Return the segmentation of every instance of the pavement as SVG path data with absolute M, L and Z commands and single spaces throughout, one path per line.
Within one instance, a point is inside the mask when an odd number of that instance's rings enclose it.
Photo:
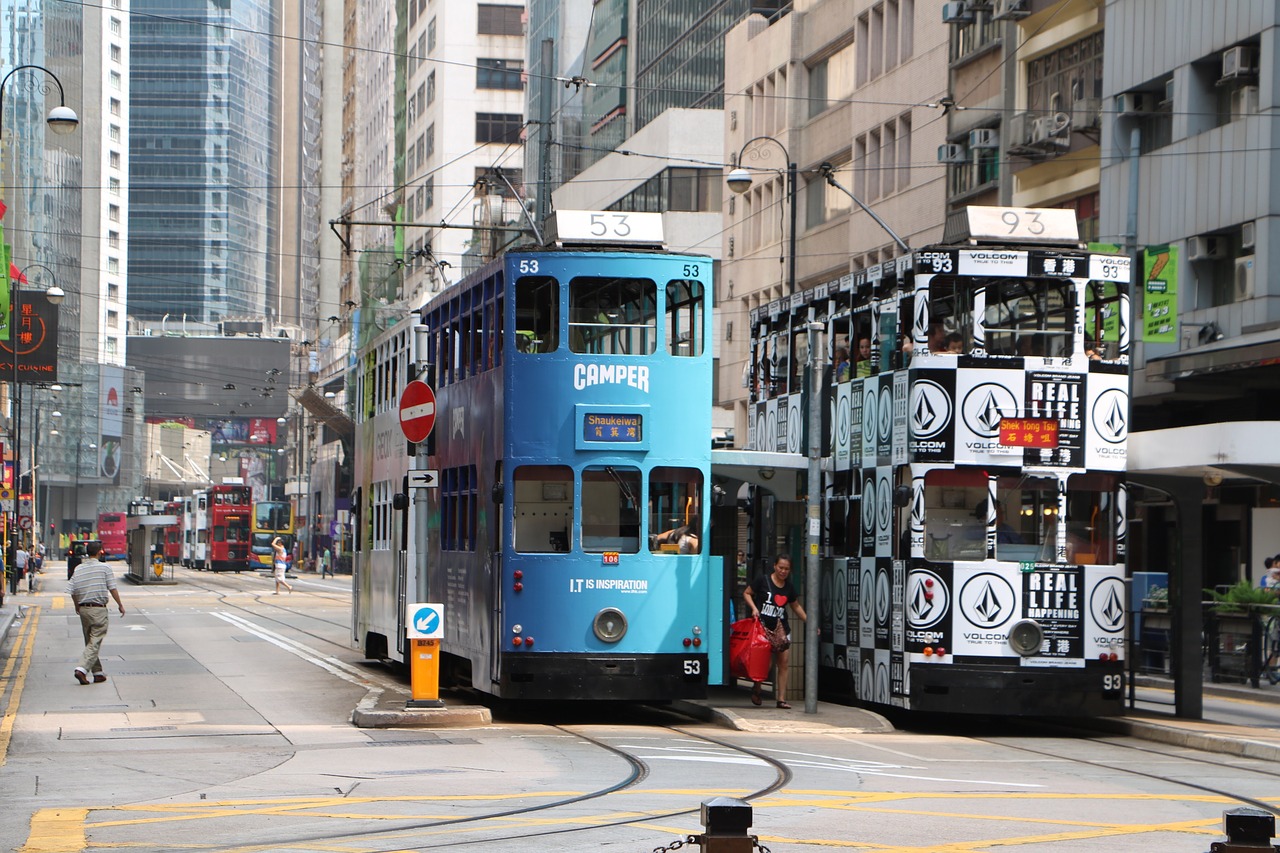
M 1280 761 L 1280 686 L 1263 682 L 1259 689 L 1244 685 L 1205 683 L 1204 696 L 1234 701 L 1225 707 L 1241 707 L 1239 724 L 1220 721 L 1233 718 L 1230 712 L 1215 711 L 1212 719 L 1181 719 L 1172 715 L 1134 709 L 1122 716 L 1071 722 L 1104 733 L 1119 734 L 1216 753 Z M 671 707 L 685 714 L 735 730 L 757 732 L 874 734 L 894 731 L 894 726 L 883 716 L 867 709 L 819 701 L 814 714 L 805 713 L 803 700 L 793 700 L 791 709 L 778 709 L 769 695 L 761 706 L 752 705 L 747 682 L 732 686 L 712 686 L 706 699 L 675 701 Z M 441 707 L 408 708 L 409 690 L 399 691 L 373 691 L 352 710 L 351 723 L 360 728 L 444 728 L 484 725 L 493 721 L 488 707 L 474 703 L 468 694 L 440 691 Z M 0 647 L 22 616 L 21 607 L 30 597 L 22 589 L 16 594 L 6 594 L 0 609 Z M 1138 681 L 1140 688 L 1173 689 L 1172 680 L 1143 676 Z M 66 573 L 51 565 L 42 576 L 44 583 L 59 583 Z

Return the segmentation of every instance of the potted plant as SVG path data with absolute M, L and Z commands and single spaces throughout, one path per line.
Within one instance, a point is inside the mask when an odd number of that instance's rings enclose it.
M 1248 580 L 1242 580 L 1222 591 L 1204 590 L 1213 600 L 1206 626 L 1212 681 L 1248 681 L 1258 688 L 1262 661 L 1260 647 L 1262 618 L 1280 604 L 1280 600 L 1272 590 L 1252 586 Z
M 1221 592 L 1210 589 L 1203 590 L 1214 600 L 1213 612 L 1222 616 L 1246 615 L 1253 611 L 1264 611 L 1259 605 L 1280 605 L 1280 599 L 1271 589 L 1252 586 L 1248 580 L 1243 579 Z
M 1168 588 L 1157 585 L 1153 585 L 1148 588 L 1145 596 L 1142 600 L 1142 608 L 1144 612 L 1164 612 L 1168 610 Z

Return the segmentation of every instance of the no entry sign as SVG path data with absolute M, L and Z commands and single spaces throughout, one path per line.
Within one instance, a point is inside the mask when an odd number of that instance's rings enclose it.
M 423 441 L 431 434 L 436 418 L 436 400 L 432 388 L 424 382 L 416 380 L 409 383 L 402 392 L 399 405 L 400 426 L 404 435 L 410 442 L 419 443 Z

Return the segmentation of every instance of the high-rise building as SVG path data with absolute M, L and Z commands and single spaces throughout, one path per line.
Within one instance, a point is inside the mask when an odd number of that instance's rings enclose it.
M 271 256 L 277 247 L 276 196 L 268 189 L 279 184 L 278 141 L 273 96 L 279 73 L 279 11 L 271 0 L 257 0 L 220 7 L 184 0 L 143 0 L 132 5 L 129 110 L 130 116 L 128 310 L 138 320 L 185 316 L 196 322 L 213 323 L 226 318 L 263 318 L 277 301 L 278 269 Z

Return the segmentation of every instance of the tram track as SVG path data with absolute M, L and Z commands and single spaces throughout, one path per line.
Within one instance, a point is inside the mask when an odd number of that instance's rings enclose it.
M 579 825 L 472 838 L 444 840 L 422 844 L 405 843 L 409 834 L 496 821 L 548 815 L 555 810 L 594 801 L 637 788 L 651 777 L 650 765 L 636 753 L 606 742 L 606 737 L 616 739 L 617 735 L 595 735 L 586 731 L 588 724 L 548 725 L 548 729 L 579 739 L 624 762 L 627 771 L 609 783 L 589 791 L 532 805 L 435 820 L 402 823 L 394 827 L 336 833 L 303 834 L 295 832 L 278 839 L 256 836 L 252 845 L 257 849 L 265 849 L 276 843 L 296 845 L 300 842 L 329 843 L 359 840 L 368 853 L 389 853 L 393 851 L 443 849 L 481 844 L 564 836 L 666 820 L 700 812 L 701 804 L 691 807 L 638 815 L 627 809 L 627 815 L 616 819 L 584 819 Z M 757 751 L 678 726 L 654 726 L 650 733 L 666 731 L 709 744 L 737 755 L 757 760 L 774 771 L 771 782 L 739 798 L 747 801 L 766 796 L 784 788 L 792 779 L 792 771 L 784 762 Z M 211 850 L 240 850 L 243 845 L 235 844 L 224 848 L 207 848 Z M 373 846 L 389 837 L 395 838 L 387 847 Z
M 1109 762 L 1082 758 L 1074 754 L 1010 743 L 1005 740 L 970 736 L 972 741 L 1069 763 L 1083 765 L 1153 780 L 1221 797 L 1280 816 L 1280 806 L 1242 794 L 1213 786 Z M 1096 731 L 1065 724 L 1020 721 L 1019 725 L 1043 733 L 1056 733 L 1061 736 L 1086 737 L 1094 743 L 1103 743 L 1112 748 L 1167 759 L 1172 758 L 1168 752 L 1106 738 L 1098 738 Z M 1239 759 L 1230 763 L 1190 754 L 1192 750 L 1187 754 L 1178 754 L 1177 760 L 1207 767 L 1221 768 L 1234 774 L 1246 773 L 1267 779 L 1280 779 L 1280 772 L 1268 769 L 1260 760 L 1255 768 L 1242 766 Z

